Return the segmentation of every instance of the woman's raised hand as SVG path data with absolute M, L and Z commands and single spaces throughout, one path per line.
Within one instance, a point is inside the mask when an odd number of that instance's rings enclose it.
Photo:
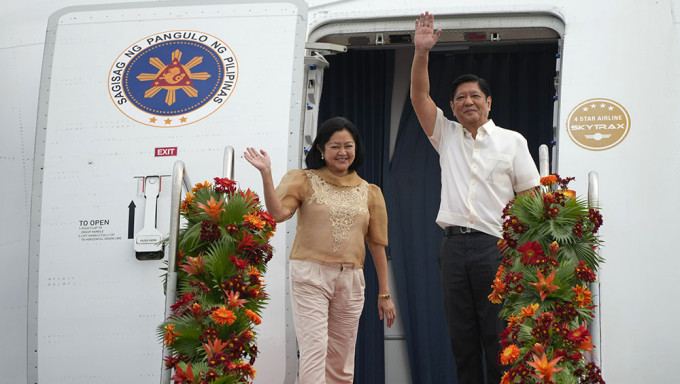
M 244 153 L 244 158 L 257 169 L 261 171 L 271 168 L 271 161 L 266 151 L 262 150 L 258 151 L 252 147 L 248 147 Z

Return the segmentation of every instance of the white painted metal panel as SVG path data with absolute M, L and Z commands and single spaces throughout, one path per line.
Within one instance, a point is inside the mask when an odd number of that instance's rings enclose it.
M 38 127 L 38 151 L 45 156 L 36 160 L 29 285 L 29 325 L 29 382 L 71 383 L 158 382 L 161 366 L 161 345 L 156 336 L 156 326 L 163 320 L 162 261 L 137 260 L 129 234 L 130 202 L 135 202 L 134 233 L 142 228 L 145 200 L 140 192 L 141 176 L 170 175 L 175 160 L 183 160 L 194 183 L 222 175 L 222 152 L 225 145 L 232 145 L 240 155 L 246 146 L 266 147 L 274 160 L 274 178 L 280 178 L 290 165 L 298 166 L 302 67 L 306 5 L 296 2 L 206 3 L 172 3 L 160 7 L 158 3 L 143 3 L 113 8 L 98 7 L 65 9 L 52 17 L 49 28 Z M 221 57 L 225 85 L 234 72 L 228 96 L 216 101 L 224 87 L 195 110 L 209 109 L 208 114 L 172 116 L 153 110 L 142 117 L 116 106 L 110 70 L 124 59 L 131 69 L 134 54 L 178 39 L 214 47 L 214 54 L 207 53 L 193 72 L 219 76 L 219 66 L 206 65 L 209 57 Z M 286 226 L 282 225 L 271 243 L 277 250 L 265 278 L 271 299 L 258 329 L 259 360 L 255 363 L 258 383 L 292 382 L 295 372 L 287 367 L 286 348 L 291 346 L 292 326 L 286 323 Z M 261 189 L 260 175 L 239 157 L 235 165 L 235 178 L 243 188 Z M 169 177 L 163 177 L 158 204 L 158 230 L 168 233 Z M 160 50 L 139 60 L 157 56 L 167 65 L 172 59 Z M 174 156 L 157 156 L 156 148 L 173 148 Z M 201 78 L 194 78 L 200 99 L 204 95 L 199 85 Z M 189 93 L 176 92 L 178 104 Z M 164 37 L 167 32 L 184 31 L 179 36 Z M 155 97 L 163 99 L 168 92 L 164 87 Z M 220 42 L 228 45 L 229 51 L 219 51 Z M 169 129 L 162 119 L 175 119 Z M 192 56 L 179 59 L 185 66 Z M 177 119 L 188 116 L 187 125 Z
M 26 381 L 26 319 L 28 254 L 29 232 L 29 216 L 31 201 L 31 182 L 33 171 L 33 153 L 35 130 L 35 95 L 38 88 L 42 53 L 42 45 L 29 45 L 10 49 L 0 49 L 0 73 L 4 74 L 1 82 L 3 91 L 0 95 L 0 114 L 2 118 L 0 146 L 0 171 L 3 181 L 0 191 L 0 200 L 5 202 L 0 222 L 0 262 L 4 266 L 0 270 L 0 317 L 0 324 L 3 330 L 0 334 L 0 353 L 0 369 L 8 374 L 3 381 L 20 383 Z

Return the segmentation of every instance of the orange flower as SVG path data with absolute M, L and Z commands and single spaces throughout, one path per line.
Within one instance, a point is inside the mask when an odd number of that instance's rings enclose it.
M 211 196 L 206 205 L 202 203 L 195 204 L 208 215 L 217 224 L 220 220 L 221 214 L 224 209 L 224 197 L 221 198 L 219 202 L 215 200 L 213 196 Z
M 244 374 L 244 376 L 248 377 L 251 379 L 253 379 L 257 373 L 255 369 L 249 364 L 242 364 L 239 368 Z
M 203 268 L 205 264 L 205 260 L 203 258 L 203 253 L 201 253 L 196 257 L 186 257 L 186 264 L 180 265 L 180 269 L 184 271 L 190 275 L 198 275 L 203 272 Z
M 501 384 L 511 384 L 510 378 L 509 376 L 509 372 L 505 372 L 501 380 Z
M 236 319 L 235 315 L 232 311 L 225 308 L 225 306 L 221 306 L 221 307 L 213 311 L 211 315 L 212 320 L 217 324 L 221 326 L 225 324 L 232 325 Z
M 195 194 L 194 196 L 191 192 L 187 192 L 186 197 L 183 201 L 179 209 L 186 212 L 189 209 L 190 205 L 194 202 Z
M 542 274 L 540 268 L 537 273 L 538 277 L 538 283 L 528 283 L 534 286 L 538 291 L 540 295 L 542 301 L 544 301 L 546 297 L 554 291 L 560 287 L 552 284 L 555 276 L 555 270 L 553 270 L 551 274 L 545 279 Z
M 196 193 L 198 190 L 206 188 L 204 189 L 211 188 L 212 184 L 206 181 L 203 183 L 198 183 L 192 188 L 192 192 Z
M 508 326 L 514 326 L 518 324 L 519 324 L 520 318 L 514 315 L 510 315 L 507 320 L 508 322 Z
M 595 347 L 594 346 L 591 342 L 592 338 L 590 335 L 586 335 L 588 336 L 585 336 L 584 340 L 580 342 L 577 346 L 580 349 L 582 349 L 586 351 L 592 355 L 590 356 L 594 356 L 591 350 Z
M 508 241 L 502 238 L 500 239 L 499 239 L 497 243 L 497 247 L 500 253 L 502 254 L 506 251 L 508 247 Z
M 512 364 L 518 360 L 520 352 L 519 348 L 515 344 L 511 344 L 502 351 L 500 358 L 501 363 L 504 365 L 508 365 Z
M 259 280 L 261 275 L 260 274 L 259 270 L 254 266 L 253 267 L 252 265 L 247 268 L 247 273 L 249 276 L 257 278 Z
M 266 222 L 255 212 L 243 216 L 244 220 L 245 223 L 250 226 L 257 229 L 257 230 L 261 230 L 265 226 Z
M 492 293 L 488 295 L 488 300 L 494 304 L 501 304 L 502 302 L 502 296 L 499 291 L 498 291 L 494 289 Z
M 584 308 L 588 306 L 592 301 L 592 293 L 588 289 L 580 285 L 578 285 L 572 288 L 575 295 L 574 299 L 580 308 Z
M 164 327 L 165 331 L 164 340 L 165 345 L 168 346 L 172 345 L 177 338 L 176 336 L 181 335 L 180 333 L 174 331 L 175 325 L 176 324 L 169 324 Z
M 549 176 L 541 177 L 540 179 L 540 183 L 545 186 L 549 186 L 553 185 L 557 182 L 557 178 L 556 175 L 547 175 Z
M 574 190 L 565 189 L 564 191 L 563 189 L 563 193 L 566 197 L 575 198 L 576 196 L 576 194 Z
M 195 317 L 199 317 L 202 315 L 202 311 L 203 309 L 201 305 L 199 303 L 195 302 L 191 307 L 191 311 L 192 313 Z
M 205 350 L 208 357 L 209 358 L 211 358 L 214 354 L 222 352 L 227 346 L 227 344 L 218 338 L 213 340 L 208 340 L 208 342 L 207 343 L 203 343 L 204 350 Z
M 254 324 L 259 325 L 261 322 L 261 318 L 254 312 L 248 309 L 246 309 L 245 312 L 246 317 L 251 320 Z
M 228 304 L 229 308 L 233 308 L 235 307 L 239 308 L 244 306 L 242 305 L 248 302 L 248 300 L 243 299 L 239 299 L 240 292 L 229 291 L 226 295 L 228 299 Z
M 535 303 L 526 307 L 522 307 L 520 317 L 528 318 L 534 316 L 539 307 L 539 303 Z
M 495 304 L 501 304 L 503 295 L 506 291 L 506 285 L 502 279 L 498 277 L 496 277 L 493 282 L 493 285 L 491 286 L 493 289 L 492 293 L 488 295 L 489 301 Z M 499 273 L 501 270 L 499 267 Z
M 504 265 L 500 265 L 495 276 L 496 279 L 500 279 L 501 278 L 503 273 L 504 273 L 505 267 Z
M 248 188 L 246 191 L 241 191 L 240 194 L 249 201 L 250 205 L 251 204 L 259 202 L 259 196 L 253 191 Z
M 544 352 L 540 358 L 535 354 L 532 356 L 535 361 L 526 363 L 528 364 L 536 369 L 535 377 L 544 381 L 545 382 L 552 382 L 552 378 L 553 374 L 563 369 L 564 368 L 555 368 L 555 366 L 559 361 L 562 357 L 561 356 L 552 360 L 548 363 L 547 357 Z
M 537 355 L 541 355 L 545 353 L 545 348 L 543 345 L 539 343 L 535 343 L 533 347 L 532 347 L 530 351 L 534 354 Z
M 254 334 L 250 329 L 245 329 L 247 330 L 243 331 L 242 336 L 244 340 L 249 341 L 253 340 L 255 335 Z

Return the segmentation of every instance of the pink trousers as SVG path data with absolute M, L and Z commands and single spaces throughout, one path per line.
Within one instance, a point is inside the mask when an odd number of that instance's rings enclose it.
M 298 384 L 336 384 L 353 382 L 355 347 L 359 320 L 364 304 L 365 283 L 363 269 L 350 263 L 329 263 L 312 260 L 290 260 L 291 298 L 296 333 L 300 355 L 298 377 Z

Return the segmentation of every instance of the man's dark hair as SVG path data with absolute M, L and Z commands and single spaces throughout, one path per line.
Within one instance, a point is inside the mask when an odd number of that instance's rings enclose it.
M 449 100 L 452 101 L 454 100 L 455 94 L 459 85 L 469 82 L 473 82 L 477 83 L 482 92 L 484 93 L 486 98 L 490 97 L 491 93 L 490 88 L 486 80 L 473 74 L 464 74 L 455 79 L 452 83 L 450 89 L 450 93 Z
M 315 139 L 305 159 L 305 163 L 308 169 L 320 169 L 326 165 L 325 161 L 321 157 L 321 152 L 318 148 L 324 148 L 334 133 L 339 131 L 346 130 L 351 134 L 355 143 L 355 157 L 353 162 L 349 167 L 349 171 L 355 171 L 363 164 L 365 155 L 363 146 L 357 129 L 351 121 L 343 117 L 334 117 L 325 121 L 319 128 Z

